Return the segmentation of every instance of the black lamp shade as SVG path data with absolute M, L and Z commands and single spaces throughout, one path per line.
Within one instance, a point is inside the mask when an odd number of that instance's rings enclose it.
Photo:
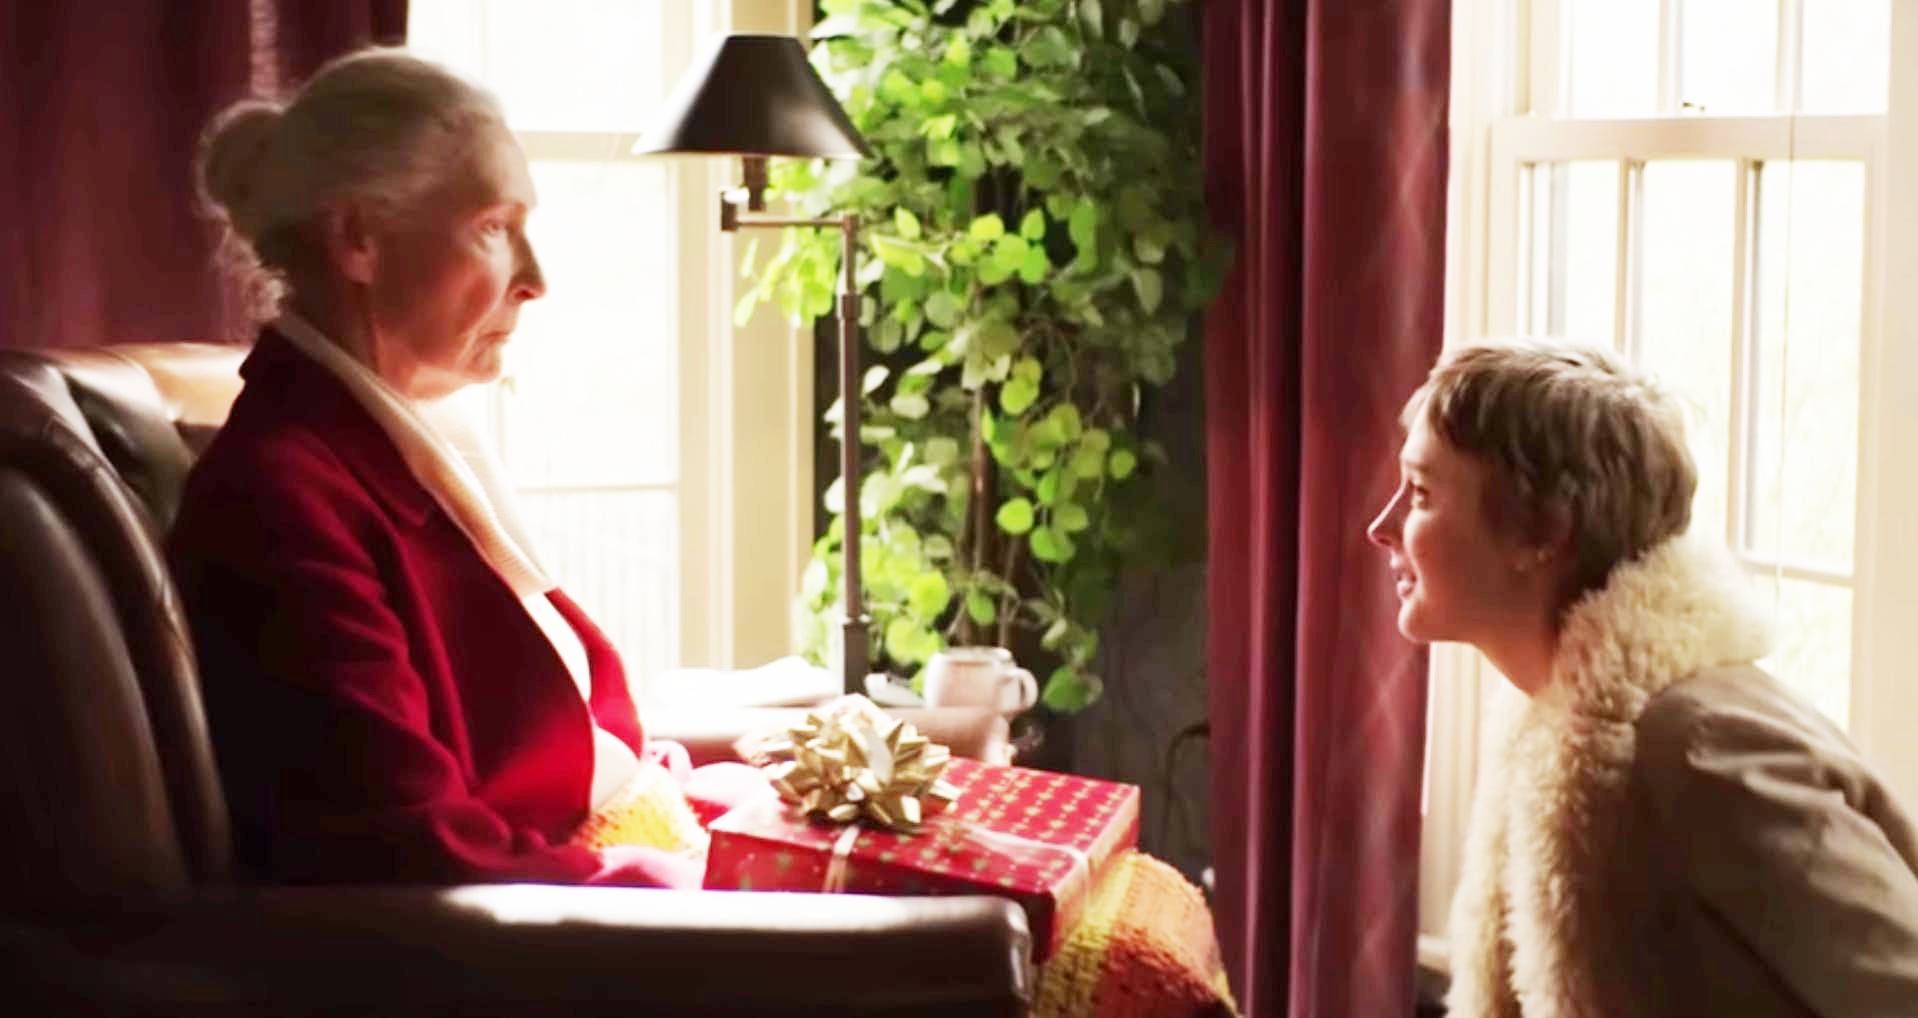
M 660 117 L 633 148 L 635 154 L 697 153 L 807 157 L 869 157 L 870 149 L 810 64 L 800 42 L 791 36 L 732 34 L 717 39 L 679 82 Z

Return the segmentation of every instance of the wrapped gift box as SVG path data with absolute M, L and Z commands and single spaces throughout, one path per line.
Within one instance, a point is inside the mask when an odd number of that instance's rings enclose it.
M 704 883 L 710 889 L 824 891 L 902 895 L 998 894 L 1018 902 L 1027 912 L 1037 961 L 1048 959 L 1082 912 L 1092 886 L 1116 855 L 1137 845 L 1140 803 L 1138 786 L 955 758 L 943 775 L 960 793 L 951 808 L 928 819 L 919 833 L 909 835 L 861 825 L 843 827 L 811 821 L 793 807 L 772 796 L 735 808 L 710 826 L 712 840 Z

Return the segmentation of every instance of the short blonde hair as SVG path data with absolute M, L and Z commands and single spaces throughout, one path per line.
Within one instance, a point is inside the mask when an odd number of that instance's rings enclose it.
M 1453 447 L 1490 464 L 1506 485 L 1496 486 L 1486 507 L 1496 524 L 1515 526 L 1534 533 L 1555 508 L 1568 516 L 1575 562 L 1567 603 L 1603 584 L 1613 568 L 1686 531 L 1698 479 L 1684 439 L 1682 414 L 1671 396 L 1608 352 L 1593 348 L 1522 340 L 1462 347 L 1445 354 L 1406 404 L 1400 420 L 1408 427 L 1422 416 L 1430 429 Z
M 291 271 L 312 254 L 305 229 L 322 209 L 344 197 L 364 202 L 377 214 L 395 218 L 444 179 L 485 124 L 505 125 L 500 105 L 492 95 L 443 68 L 400 49 L 374 47 L 344 56 L 323 67 L 288 101 L 258 98 L 239 101 L 215 116 L 202 135 L 196 171 L 202 208 L 223 228 L 225 263 L 251 290 L 257 318 L 271 316 Z

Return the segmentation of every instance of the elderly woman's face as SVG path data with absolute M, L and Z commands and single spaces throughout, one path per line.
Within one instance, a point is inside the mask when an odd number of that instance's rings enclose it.
M 1407 435 L 1400 456 L 1401 481 L 1392 498 L 1367 531 L 1369 539 L 1388 551 L 1399 600 L 1398 628 L 1409 639 L 1420 642 L 1457 641 L 1484 647 L 1498 640 L 1518 622 L 1536 616 L 1549 592 L 1537 568 L 1538 551 L 1508 529 L 1495 526 L 1485 509 L 1497 474 L 1489 465 L 1459 451 L 1433 432 L 1420 415 Z
M 468 384 L 493 380 L 501 373 L 502 349 L 516 326 L 521 304 L 544 294 L 545 283 L 525 232 L 526 220 L 536 200 L 526 160 L 509 131 L 491 124 L 482 128 L 444 181 L 419 204 L 381 232 L 377 270 L 371 281 L 371 309 L 380 347 L 376 369 L 405 394 L 422 398 L 444 395 Z

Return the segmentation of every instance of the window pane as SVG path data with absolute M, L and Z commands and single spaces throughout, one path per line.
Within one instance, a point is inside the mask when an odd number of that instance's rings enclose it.
M 1698 468 L 1699 486 L 1693 509 L 1692 530 L 1721 538 L 1726 535 L 1728 451 L 1730 433 L 1732 280 L 1735 186 L 1735 164 L 1728 161 L 1663 161 L 1647 164 L 1643 171 L 1641 303 L 1635 344 L 1640 364 L 1676 396 L 1685 407 L 1688 442 Z
M 1760 589 L 1776 598 L 1777 646 L 1772 654 L 1758 663 L 1842 727 L 1848 726 L 1851 674 L 1852 591 L 1844 587 L 1763 575 L 1758 582 Z
M 671 484 L 677 476 L 677 362 L 673 312 L 678 278 L 670 244 L 662 242 L 655 224 L 671 222 L 666 172 L 656 163 L 540 162 L 532 166 L 540 205 L 529 219 L 529 230 L 549 286 L 548 295 L 524 306 L 520 328 L 506 350 L 514 385 L 505 400 L 504 458 L 517 484 Z
M 1682 103 L 1710 115 L 1770 112 L 1777 109 L 1776 89 L 1778 10 L 1777 0 L 1681 0 L 1681 56 L 1679 97 Z
M 1802 34 L 1801 110 L 1819 113 L 1881 113 L 1886 111 L 1890 0 L 1805 0 Z
M 509 123 L 520 132 L 581 132 L 565 145 L 566 157 L 542 138 L 527 139 L 539 204 L 528 220 L 529 232 L 549 293 L 525 306 L 506 357 L 508 383 L 480 393 L 539 560 L 619 647 L 636 692 L 679 657 L 678 339 L 678 279 L 671 179 L 664 165 L 630 160 L 616 132 L 640 131 L 663 93 L 662 28 L 679 4 L 655 0 L 410 0 L 408 45 L 492 90 L 506 107 Z
M 605 632 L 619 650 L 635 695 L 642 695 L 649 679 L 678 662 L 676 588 L 678 536 L 675 495 L 669 491 L 526 493 L 519 503 L 541 562 L 565 590 Z
M 1528 285 L 1526 329 L 1532 334 L 1553 336 L 1600 347 L 1614 346 L 1618 209 L 1618 164 L 1604 161 L 1580 161 L 1535 167 L 1534 212 L 1530 219 L 1533 268 Z
M 1581 117 L 1652 116 L 1658 111 L 1659 0 L 1567 0 L 1562 10 L 1562 29 L 1568 41 L 1563 51 L 1570 65 L 1564 79 L 1569 90 L 1564 107 L 1569 115 Z
M 1852 570 L 1858 436 L 1860 317 L 1863 262 L 1864 166 L 1856 162 L 1767 163 L 1761 171 L 1759 201 L 1755 395 L 1752 442 L 1752 511 L 1748 548 L 1844 572 Z
M 411 0 L 408 9 L 408 44 L 413 50 L 485 85 L 500 98 L 515 130 L 640 132 L 663 95 L 660 0 L 495 0 L 481 5 L 468 0 Z

